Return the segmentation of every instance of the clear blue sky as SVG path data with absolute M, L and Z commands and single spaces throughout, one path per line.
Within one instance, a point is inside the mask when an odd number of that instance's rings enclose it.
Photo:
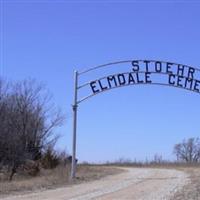
M 1 76 L 10 80 L 19 80 L 29 78 L 34 78 L 46 84 L 53 95 L 55 103 L 61 107 L 67 118 L 65 125 L 59 131 L 63 136 L 59 142 L 59 148 L 66 148 L 71 153 L 72 115 L 71 108 L 73 93 L 73 73 L 75 69 L 79 70 L 113 61 L 136 59 L 153 59 L 171 61 L 200 67 L 200 60 L 199 56 L 200 48 L 200 1 L 114 1 L 95 1 L 25 0 L 1 0 Z M 168 87 L 148 86 L 126 87 L 104 93 L 84 102 L 79 106 L 78 121 L 78 128 L 77 155 L 80 160 L 99 162 L 116 159 L 122 157 L 141 160 L 150 159 L 157 153 L 162 154 L 164 159 L 173 159 L 172 150 L 174 144 L 185 138 L 200 136 L 199 118 L 200 114 L 200 95 L 183 90 Z

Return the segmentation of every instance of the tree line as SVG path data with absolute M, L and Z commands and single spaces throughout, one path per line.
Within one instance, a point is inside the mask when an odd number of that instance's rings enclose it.
M 27 162 L 27 160 L 36 161 L 40 160 L 46 152 L 52 151 L 52 147 L 55 143 L 58 137 L 54 132 L 55 128 L 61 126 L 64 119 L 63 115 L 57 107 L 52 103 L 50 94 L 45 87 L 33 80 L 26 80 L 13 83 L 0 79 L 0 169 L 5 168 L 10 172 L 10 180 L 19 168 Z

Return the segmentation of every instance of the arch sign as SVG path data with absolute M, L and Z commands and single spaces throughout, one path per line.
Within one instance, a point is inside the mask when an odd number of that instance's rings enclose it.
M 152 60 L 129 60 L 127 61 L 123 61 L 110 63 L 98 66 L 79 72 L 75 71 L 74 86 L 74 98 L 73 111 L 74 115 L 73 126 L 73 138 L 72 161 L 71 178 L 75 178 L 76 168 L 76 135 L 77 113 L 77 108 L 79 104 L 89 98 L 106 91 L 117 88 L 126 86 L 143 85 L 147 84 L 152 85 L 169 86 L 187 90 L 200 94 L 200 69 L 191 66 L 169 62 L 160 61 Z M 101 68 L 101 75 L 99 78 L 98 72 Z M 91 76 L 95 78 L 90 81 Z M 89 80 L 84 77 L 89 76 Z M 81 97 L 78 95 L 82 95 Z

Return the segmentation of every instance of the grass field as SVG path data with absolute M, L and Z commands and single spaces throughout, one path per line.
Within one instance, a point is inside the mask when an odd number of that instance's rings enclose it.
M 200 168 L 198 167 L 188 167 L 186 168 L 178 168 L 178 169 L 183 171 L 187 173 L 189 176 L 189 184 L 183 187 L 182 191 L 176 192 L 172 200 L 199 200 L 200 198 Z
M 13 181 L 9 181 L 1 180 L 0 183 L 0 197 L 6 196 L 6 195 L 10 194 L 14 194 L 30 192 L 37 190 L 42 190 L 49 189 L 57 187 L 65 186 L 71 184 L 78 184 L 84 181 L 89 181 L 98 179 L 108 175 L 119 173 L 122 170 L 112 167 L 99 166 L 85 165 L 79 165 L 77 169 L 77 177 L 75 181 L 71 181 L 70 178 L 70 166 L 66 167 L 60 166 L 52 170 L 41 170 L 40 174 L 38 176 L 34 177 L 29 176 L 21 174 L 16 174 L 14 177 Z

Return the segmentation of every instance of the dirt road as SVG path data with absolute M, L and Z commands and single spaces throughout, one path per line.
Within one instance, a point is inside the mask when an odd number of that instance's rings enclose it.
M 127 168 L 122 168 L 126 170 L 123 173 L 106 177 L 99 180 L 94 181 L 66 187 L 50 190 L 29 194 L 17 196 L 12 196 L 2 199 L 5 200 L 164 200 L 173 199 L 173 195 L 176 191 L 181 189 L 184 185 L 188 183 L 189 180 L 186 173 L 180 171 L 168 169 Z

